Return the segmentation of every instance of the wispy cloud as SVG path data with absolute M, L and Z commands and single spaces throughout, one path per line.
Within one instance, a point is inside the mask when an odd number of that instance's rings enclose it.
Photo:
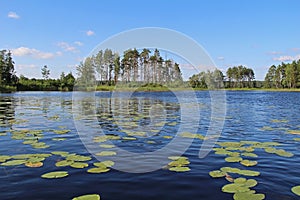
M 32 69 L 39 67 L 38 66 L 34 64 L 17 64 L 16 66 L 17 70 Z
M 66 42 L 60 42 L 56 45 L 60 47 L 65 51 L 70 52 L 77 52 L 77 51 L 76 47 L 75 47 L 71 45 Z
M 300 50 L 300 48 L 292 48 L 291 50 L 295 52 L 299 52 Z
M 43 52 L 39 50 L 33 48 L 23 47 L 18 47 L 20 48 L 12 49 L 12 54 L 15 56 L 30 56 L 39 59 L 48 59 L 52 58 L 57 54 L 48 52 Z
M 283 53 L 281 52 L 276 51 L 272 51 L 267 53 L 270 55 L 281 55 Z
M 79 41 L 75 41 L 74 44 L 78 46 L 83 46 L 83 43 Z
M 295 56 L 284 55 L 286 56 L 281 56 L 273 58 L 274 61 L 278 61 L 283 62 L 291 61 L 300 59 L 300 54 Z
M 95 32 L 91 30 L 87 30 L 89 31 L 86 31 L 86 35 L 89 36 L 91 36 L 95 34 Z
M 19 19 L 20 17 L 20 16 L 16 14 L 18 13 L 13 12 L 9 12 L 7 16 L 8 18 Z
M 222 56 L 217 57 L 218 60 L 222 60 L 226 59 Z

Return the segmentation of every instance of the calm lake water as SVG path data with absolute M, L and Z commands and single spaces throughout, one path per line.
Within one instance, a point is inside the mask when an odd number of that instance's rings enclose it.
M 24 165 L 6 166 L 0 165 L 0 199 L 67 199 L 86 194 L 100 194 L 101 198 L 106 200 L 137 199 L 141 200 L 168 199 L 196 199 L 225 200 L 233 199 L 233 194 L 222 192 L 222 187 L 229 183 L 225 178 L 211 178 L 208 172 L 225 167 L 236 167 L 240 169 L 248 169 L 260 172 L 259 176 L 246 178 L 254 178 L 259 184 L 253 188 L 258 193 L 263 193 L 269 200 L 300 199 L 290 191 L 293 186 L 300 185 L 300 141 L 294 138 L 300 138 L 299 134 L 290 134 L 291 130 L 300 134 L 300 93 L 288 92 L 240 91 L 226 91 L 227 111 L 224 126 L 218 142 L 233 141 L 238 142 L 243 141 L 272 142 L 281 143 L 276 148 L 292 153 L 294 157 L 285 157 L 272 153 L 268 153 L 262 148 L 256 148 L 253 152 L 259 157 L 247 159 L 258 161 L 257 165 L 249 167 L 244 166 L 239 163 L 226 162 L 223 155 L 219 155 L 212 151 L 204 159 L 198 157 L 200 147 L 203 141 L 196 138 L 183 155 L 188 157 L 190 171 L 184 172 L 171 171 L 166 168 L 147 173 L 128 173 L 112 169 L 105 173 L 95 174 L 87 172 L 98 160 L 89 152 L 84 144 L 84 137 L 88 138 L 90 134 L 94 134 L 102 130 L 104 134 L 116 136 L 114 140 L 109 143 L 127 151 L 137 153 L 154 152 L 166 146 L 179 131 L 182 118 L 182 112 L 181 107 L 188 105 L 191 92 L 180 92 L 185 102 L 178 103 L 176 96 L 170 92 L 141 92 L 135 93 L 125 101 L 126 93 L 110 98 L 111 92 L 99 92 L 92 103 L 88 101 L 76 102 L 76 110 L 72 101 L 73 93 L 49 92 L 24 92 L 8 94 L 0 94 L 0 155 L 14 155 L 34 153 L 50 153 L 56 151 L 65 151 L 86 156 L 92 156 L 92 160 L 84 161 L 90 165 L 86 168 L 78 169 L 69 166 L 61 167 L 54 166 L 56 162 L 64 159 L 58 155 L 52 155 L 43 160 L 43 167 L 29 168 Z M 190 124 L 191 130 L 197 129 L 195 133 L 205 136 L 208 129 L 211 117 L 211 104 L 210 93 L 206 91 L 196 92 L 200 115 L 199 124 Z M 69 177 L 54 179 L 40 178 L 45 172 L 58 171 L 68 171 Z M 89 127 L 85 134 L 77 132 L 77 126 L 79 121 Z M 95 147 L 109 142 L 93 139 Z M 230 174 L 233 178 L 244 177 L 236 174 Z M 29 141 L 38 140 L 39 146 Z M 105 149 L 113 152 L 114 147 Z M 169 151 L 176 152 L 176 148 Z M 75 114 L 80 111 L 82 115 Z M 167 163 L 172 160 L 165 159 Z M 95 99 L 96 105 L 92 105 Z M 141 167 L 146 164 L 142 162 Z M 198 116 L 188 116 L 194 118 Z

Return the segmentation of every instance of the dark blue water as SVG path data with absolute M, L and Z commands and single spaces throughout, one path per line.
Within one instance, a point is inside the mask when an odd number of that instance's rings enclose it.
M 162 169 L 147 173 L 127 173 L 112 169 L 108 173 L 96 174 L 87 173 L 85 169 L 76 169 L 69 167 L 56 167 L 55 163 L 61 157 L 53 155 L 45 160 L 42 168 L 29 168 L 23 165 L 8 167 L 0 165 L 0 199 L 71 199 L 76 196 L 92 193 L 98 193 L 104 200 L 131 199 L 173 199 L 203 199 L 220 200 L 233 199 L 231 194 L 221 192 L 222 186 L 228 183 L 225 179 L 214 179 L 209 176 L 209 172 L 225 166 L 247 168 L 236 163 L 226 163 L 223 156 L 210 152 L 207 157 L 200 159 L 198 155 L 202 141 L 196 139 L 184 154 L 190 161 L 190 172 L 178 173 Z M 293 186 L 300 185 L 300 143 L 292 139 L 300 136 L 288 134 L 286 130 L 300 130 L 300 93 L 289 92 L 237 91 L 226 91 L 227 112 L 222 134 L 218 141 L 231 141 L 252 140 L 261 142 L 270 141 L 282 143 L 280 148 L 293 153 L 294 157 L 288 158 L 266 153 L 261 149 L 256 149 L 258 165 L 251 167 L 251 170 L 260 171 L 260 176 L 254 178 L 258 181 L 258 185 L 254 187 L 257 193 L 264 193 L 269 200 L 298 199 L 290 190 Z M 10 155 L 30 153 L 49 153 L 53 151 L 66 151 L 83 155 L 91 155 L 82 143 L 75 126 L 77 119 L 73 119 L 72 100 L 72 93 L 48 92 L 22 92 L 24 93 L 0 94 L 0 134 L 0 155 Z M 114 117 L 118 120 L 137 117 L 139 113 L 143 112 L 143 108 L 149 108 L 153 105 L 160 104 L 164 110 L 164 119 L 169 123 L 176 122 L 175 126 L 163 126 L 161 133 L 129 142 L 113 141 L 115 145 L 133 152 L 152 152 L 167 145 L 170 140 L 163 139 L 162 135 L 168 135 L 179 130 L 181 115 L 180 107 L 189 102 L 190 92 L 180 92 L 185 101 L 180 103 L 178 99 L 172 92 L 138 92 L 130 96 L 131 100 L 127 107 L 131 112 L 115 112 L 116 108 L 111 110 L 118 100 L 127 95 L 123 94 L 113 98 L 113 105 L 110 98 L 112 94 L 108 92 L 97 93 L 95 98 L 98 103 L 97 122 L 84 118 L 91 128 L 104 130 L 105 134 L 123 135 L 121 127 L 109 119 Z M 192 125 L 197 127 L 197 133 L 205 135 L 211 118 L 211 104 L 210 93 L 206 91 L 200 91 L 195 93 L 197 95 L 201 118 L 199 124 Z M 23 140 L 12 139 L 12 131 L 25 129 L 32 130 L 42 130 L 43 137 L 39 139 L 51 147 L 44 149 L 36 149 L 22 143 Z M 61 179 L 43 179 L 39 176 L 45 173 L 56 170 L 64 170 L 69 172 L 69 176 Z M 150 125 L 153 121 L 146 115 L 150 112 L 144 112 L 144 116 L 140 121 L 141 125 Z M 62 135 L 58 135 L 52 132 L 58 129 L 70 129 L 69 133 Z M 52 141 L 54 137 L 64 137 L 65 141 Z M 89 105 L 85 102 L 83 111 L 89 113 Z M 94 157 L 88 164 L 98 161 Z M 155 144 L 147 143 L 154 140 Z

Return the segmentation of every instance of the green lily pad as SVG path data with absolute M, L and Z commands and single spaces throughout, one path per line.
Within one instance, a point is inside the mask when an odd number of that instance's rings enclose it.
M 242 153 L 241 155 L 247 157 L 258 157 L 256 154 L 252 153 L 244 152 L 246 153 Z
M 190 164 L 191 163 L 187 160 L 183 159 L 180 159 L 173 161 L 167 164 L 170 166 L 174 166 L 173 167 L 177 166 L 181 166 Z
M 100 196 L 97 194 L 86 194 L 88 195 L 84 195 L 72 198 L 72 200 L 100 200 Z
M 11 161 L 7 161 L 3 163 L 0 164 L 3 166 L 13 166 L 25 164 L 27 161 L 25 160 L 9 160 Z
M 5 161 L 10 159 L 12 157 L 10 156 L 4 155 L 0 155 L 0 162 L 5 162 Z
M 227 162 L 239 162 L 243 160 L 241 157 L 226 157 L 225 160 Z
M 294 141 L 300 141 L 300 138 L 293 138 Z
M 213 178 L 218 178 L 226 176 L 226 173 L 222 171 L 218 170 L 214 170 L 214 171 L 209 172 L 209 175 Z
M 223 155 L 230 155 L 228 154 L 233 153 L 229 151 L 222 148 L 220 148 L 214 152 L 216 153 L 214 154 Z
M 66 140 L 66 138 L 52 138 L 53 141 L 62 141 Z
M 237 168 L 227 167 L 222 167 L 220 170 L 227 173 L 239 173 L 241 170 Z
M 53 132 L 57 134 L 65 134 L 71 131 L 72 130 L 54 130 Z
M 170 171 L 181 172 L 185 172 L 190 171 L 190 168 L 188 167 L 183 167 L 179 166 L 181 167 L 173 167 L 169 168 Z
M 68 155 L 66 158 L 66 160 L 78 161 L 81 162 L 88 161 L 92 159 L 90 156 L 86 156 L 78 155 L 74 154 L 76 155 Z
M 54 155 L 59 155 L 63 157 L 67 157 L 65 156 L 69 155 L 69 152 L 63 151 L 52 151 L 54 152 L 50 152 Z
M 278 150 L 275 148 L 271 147 L 267 147 L 266 149 L 265 147 L 265 152 L 270 153 L 274 153 Z
M 293 157 L 294 155 L 295 154 L 286 151 L 282 149 L 277 149 L 279 150 L 276 150 L 275 154 L 279 155 L 277 156 L 288 157 Z
M 178 134 L 182 137 L 189 138 L 196 138 L 197 136 L 197 134 L 195 134 L 187 132 L 185 132 Z
M 234 200 L 261 200 L 265 199 L 265 195 L 263 194 L 259 194 L 244 192 L 237 192 L 239 193 L 235 193 L 233 197 Z
M 56 178 L 62 178 L 68 176 L 68 172 L 66 171 L 53 171 L 55 172 L 51 172 L 43 174 L 43 175 L 40 177 L 49 179 Z
M 87 170 L 88 173 L 104 173 L 110 171 L 110 168 L 102 168 L 96 167 L 98 168 L 92 168 Z
M 103 148 L 114 148 L 115 146 L 116 145 L 108 144 L 100 144 L 99 146 Z
M 298 186 L 294 186 L 291 190 L 293 193 L 299 196 L 300 196 L 300 185 Z
M 138 140 L 136 139 L 138 138 L 125 136 L 121 138 L 124 140 Z
M 115 163 L 114 162 L 110 160 L 105 160 L 107 161 L 102 161 L 101 163 L 108 167 L 112 167 Z
M 248 167 L 249 166 L 253 166 L 257 165 L 257 161 L 246 160 L 242 160 L 240 163 L 243 165 Z
M 240 170 L 240 172 L 238 174 L 246 176 L 259 176 L 260 174 L 260 172 L 249 170 Z
M 117 154 L 116 152 L 112 151 L 103 151 L 95 154 L 98 156 L 113 156 Z
M 163 137 L 163 138 L 168 139 L 172 139 L 174 137 L 166 135 L 164 136 Z
M 70 165 L 70 166 L 74 168 L 80 168 L 80 169 L 88 167 L 88 163 L 79 162 L 75 162 Z
M 72 165 L 74 162 L 75 161 L 69 160 L 64 160 L 56 162 L 55 166 L 59 167 L 63 167 Z
M 242 144 L 239 142 L 220 142 L 216 144 L 220 145 L 218 146 L 227 147 L 241 147 Z
M 244 192 L 250 191 L 251 190 L 247 187 L 245 187 L 239 184 L 231 183 L 232 184 L 228 184 L 222 187 L 222 191 L 227 193 L 231 193 Z

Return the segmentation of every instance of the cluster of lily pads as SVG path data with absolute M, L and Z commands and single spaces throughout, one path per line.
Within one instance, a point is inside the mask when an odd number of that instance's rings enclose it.
M 181 156 L 171 156 L 167 158 L 173 161 L 169 162 L 167 167 L 170 171 L 181 172 L 185 172 L 190 171 L 190 168 L 188 166 L 190 163 L 189 159 L 187 157 Z
M 268 142 L 246 141 L 241 141 L 239 142 L 218 142 L 217 144 L 219 147 L 213 149 L 217 155 L 221 155 L 226 156 L 224 161 L 231 163 L 239 163 L 246 167 L 251 167 L 257 165 L 258 163 L 257 161 L 252 159 L 258 157 L 257 154 L 253 153 L 256 149 L 263 149 L 267 153 L 275 154 L 279 156 L 286 157 L 292 157 L 294 154 L 281 149 L 275 147 L 282 145 L 277 142 Z M 258 176 L 261 174 L 259 172 L 251 170 L 227 167 L 223 167 L 218 170 L 210 171 L 209 175 L 214 178 L 218 178 L 225 177 L 225 179 L 232 183 L 223 186 L 222 191 L 229 193 L 234 193 L 233 197 L 235 200 L 250 199 L 257 200 L 261 200 L 265 198 L 265 194 L 258 194 L 251 188 L 257 185 L 257 181 L 254 179 L 246 179 L 242 177 L 235 178 L 231 175 L 250 176 Z M 300 190 L 297 187 L 291 191 L 295 191 Z

